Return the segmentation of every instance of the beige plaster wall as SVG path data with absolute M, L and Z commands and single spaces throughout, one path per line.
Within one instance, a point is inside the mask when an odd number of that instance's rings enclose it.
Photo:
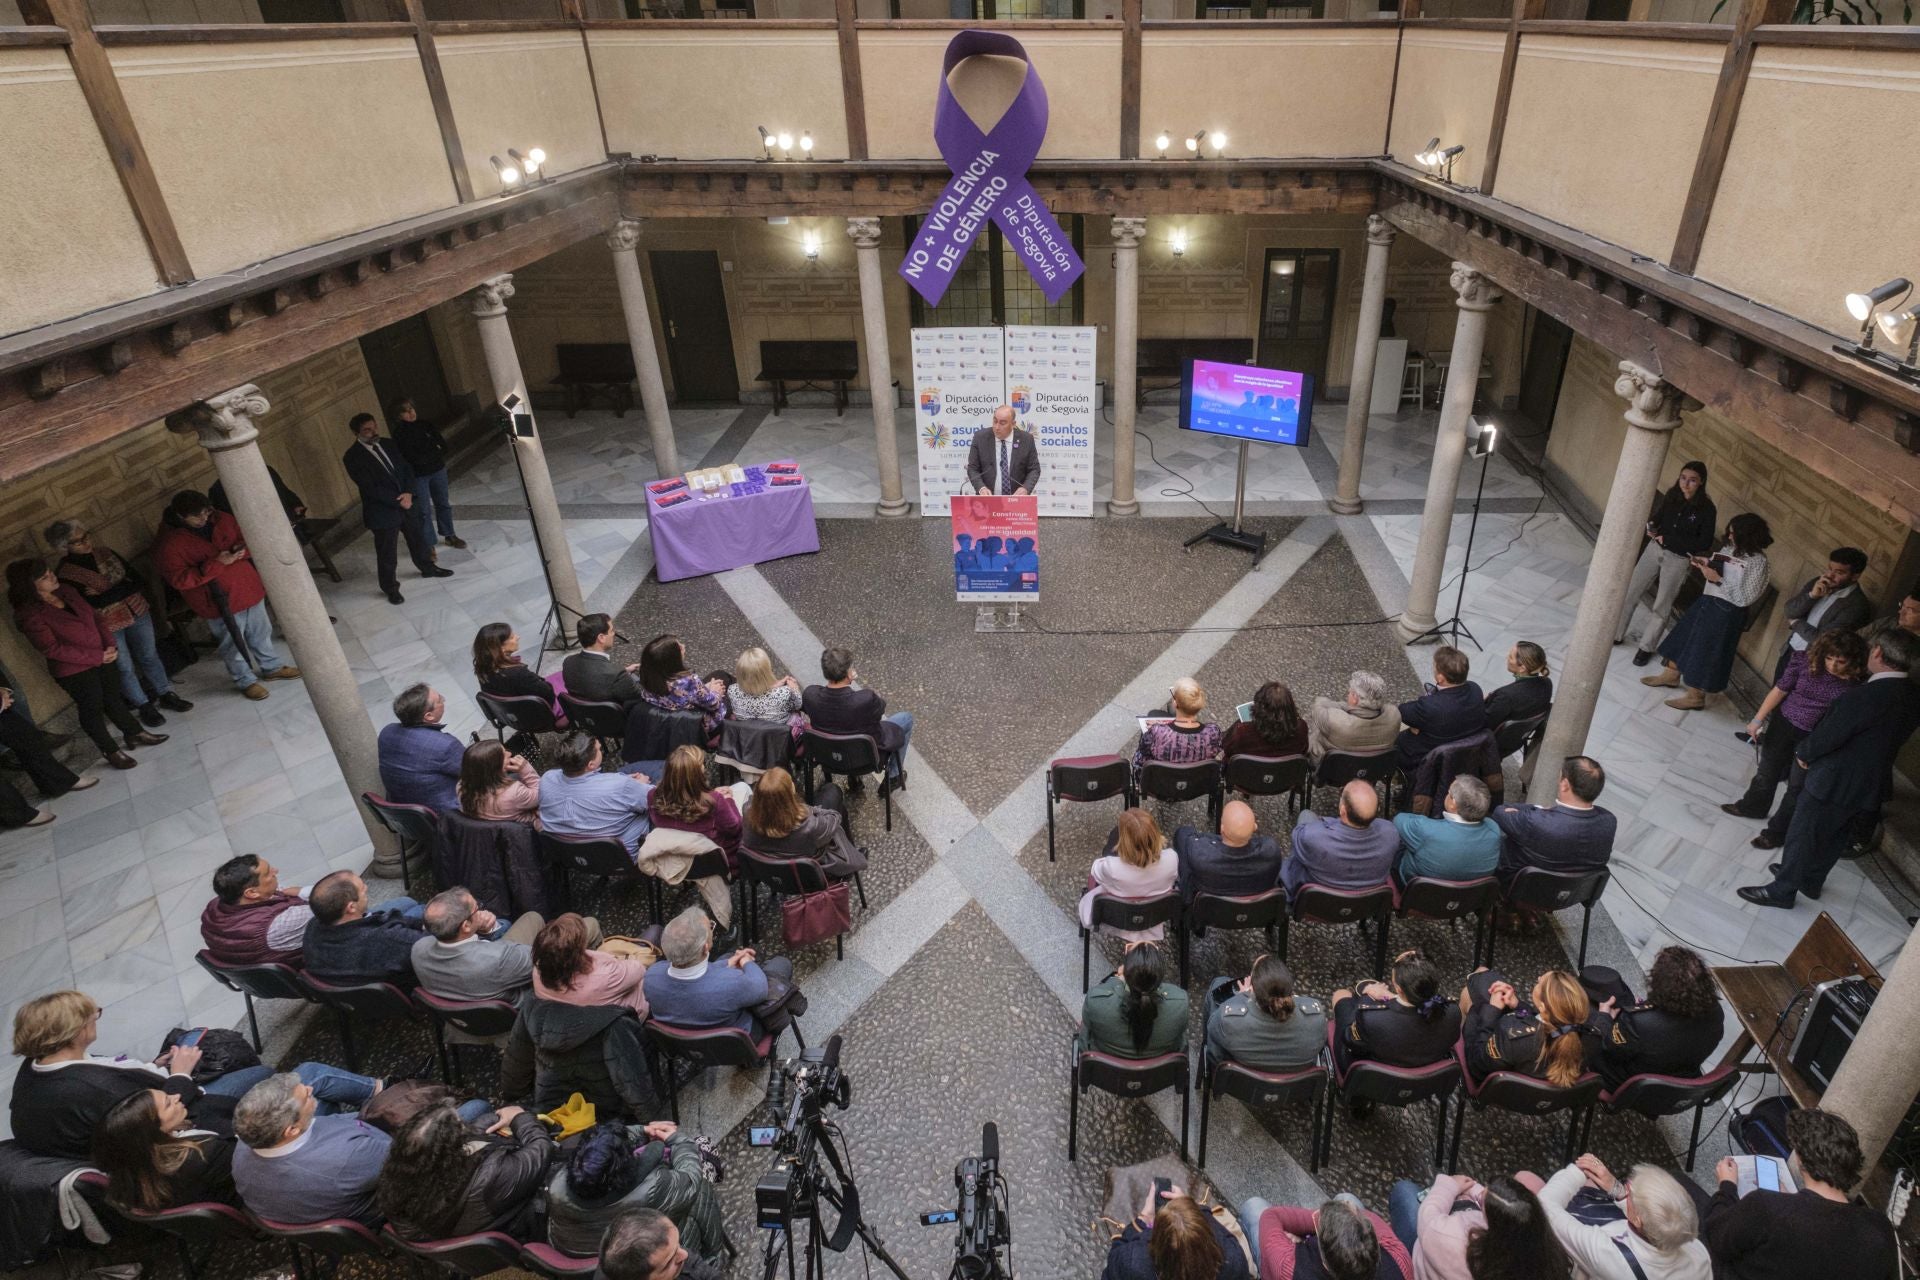
M 1237 32 L 1229 26 L 1216 30 L 1149 31 L 1143 36 L 1141 123 L 1144 154 L 1153 154 L 1152 139 L 1163 128 L 1177 139 L 1200 128 L 1225 130 L 1228 156 L 1338 156 L 1379 154 L 1385 138 L 1396 32 L 1343 27 L 1326 30 L 1255 28 Z
M 1907 170 L 1900 160 L 1920 123 L 1920 53 L 1761 47 L 1757 52 L 1696 274 L 1840 334 L 1859 332 L 1841 302 L 1845 294 L 1899 276 L 1920 277 L 1920 216 L 1896 175 Z
M 774 132 L 811 130 L 817 159 L 846 159 L 847 147 L 836 32 L 830 30 L 706 31 L 688 30 L 594 30 L 589 35 L 610 150 L 688 159 L 758 159 L 763 155 L 756 124 Z
M 0 114 L 13 138 L 32 142 L 10 148 L 9 179 L 0 185 L 0 333 L 10 333 L 153 292 L 159 285 L 152 258 L 70 67 L 66 51 L 59 48 L 0 48 Z
M 108 52 L 196 273 L 205 277 L 325 240 L 452 205 L 457 199 L 413 41 L 374 39 L 113 48 Z
M 1108 28 L 1081 31 L 1023 30 L 1018 35 L 1049 91 L 1050 119 L 1041 158 L 1117 158 L 1119 153 L 1120 75 L 1120 32 Z M 862 30 L 859 39 L 870 153 L 875 159 L 938 158 L 931 131 L 942 57 L 952 33 L 947 31 Z M 964 108 L 986 129 L 996 123 L 1021 84 L 1026 67 L 1016 59 L 975 57 L 959 70 L 953 89 Z M 838 102 L 836 62 L 834 98 Z
M 1445 145 L 1462 144 L 1467 148 L 1455 161 L 1454 177 L 1461 185 L 1478 186 L 1482 171 L 1505 39 L 1499 32 L 1410 29 L 1403 34 L 1397 84 L 1393 92 L 1393 119 L 1387 149 L 1400 163 L 1417 164 L 1413 157 L 1437 135 Z
M 605 154 L 585 48 L 577 32 L 556 31 L 439 36 L 436 45 L 474 191 L 479 198 L 498 193 L 503 187 L 488 157 L 508 160 L 507 149 L 540 146 L 547 154 L 546 172 L 557 175 L 603 162 Z
M 1715 45 L 1641 40 L 1529 36 L 1521 40 L 1495 195 L 1611 242 L 1664 261 L 1672 250 L 1724 51 Z

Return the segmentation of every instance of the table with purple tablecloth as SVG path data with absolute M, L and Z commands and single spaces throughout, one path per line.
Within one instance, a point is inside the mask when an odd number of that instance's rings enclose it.
M 802 481 L 794 485 L 776 485 L 768 466 L 795 466 L 789 462 L 744 467 L 745 481 L 719 489 L 713 496 L 696 495 L 668 507 L 659 502 L 674 495 L 650 491 L 648 508 L 651 538 L 658 580 L 667 581 L 713 573 L 820 549 L 810 489 L 796 468 L 789 474 Z

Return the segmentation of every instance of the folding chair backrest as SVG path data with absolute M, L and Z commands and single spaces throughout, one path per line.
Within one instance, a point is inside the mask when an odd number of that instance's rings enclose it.
M 393 802 L 366 791 L 361 798 L 378 821 L 390 831 L 407 843 L 432 845 L 438 838 L 440 831 L 440 821 L 438 813 L 428 806 Z
M 228 965 L 213 959 L 208 951 L 202 950 L 196 954 L 195 961 L 217 981 L 231 989 L 242 991 L 256 998 L 309 1000 L 313 996 L 298 971 L 287 964 L 271 963 Z
M 741 876 L 748 881 L 766 885 L 778 893 L 792 895 L 822 891 L 829 887 L 829 879 L 823 869 L 812 860 L 767 856 L 743 844 L 740 850 Z
M 1082 1089 L 1097 1088 L 1120 1097 L 1146 1097 L 1166 1089 L 1180 1087 L 1190 1075 L 1190 1063 L 1186 1052 L 1176 1052 L 1140 1059 L 1131 1059 L 1088 1050 L 1079 1057 L 1079 1081 Z
M 496 695 L 483 692 L 478 694 L 476 699 L 489 722 L 502 732 L 510 731 L 539 734 L 557 732 L 557 727 L 552 706 L 545 698 L 535 695 Z
M 1493 875 L 1462 881 L 1418 877 L 1408 882 L 1398 893 L 1396 908 L 1400 914 L 1423 919 L 1444 920 L 1460 918 L 1487 910 L 1499 897 L 1498 881 Z
M 608 876 L 632 873 L 635 869 L 634 859 L 621 841 L 611 838 L 574 837 L 540 831 L 536 841 L 546 863 L 584 874 Z
M 625 737 L 628 712 L 617 703 L 584 699 L 562 692 L 557 696 L 571 726 L 602 740 L 621 740 Z
M 444 998 L 422 989 L 413 993 L 415 1002 L 437 1021 L 478 1038 L 489 1039 L 510 1032 L 518 1015 L 517 1005 L 505 1000 L 470 1001 Z
M 1398 757 L 1394 748 L 1388 747 L 1375 752 L 1361 753 L 1329 751 L 1321 757 L 1314 776 L 1315 784 L 1322 786 L 1344 786 L 1347 782 L 1357 780 L 1376 783 L 1390 782 L 1398 771 Z
M 1139 782 L 1142 793 L 1169 803 L 1177 803 L 1212 798 L 1221 783 L 1221 766 L 1216 760 L 1181 764 L 1175 764 L 1162 761 L 1147 761 L 1141 767 Z
M 1583 871 L 1555 871 L 1538 867 L 1525 867 L 1520 870 L 1509 885 L 1505 895 L 1507 904 L 1548 912 L 1589 904 L 1598 900 L 1610 879 L 1610 872 L 1605 868 Z
M 1107 926 L 1113 929 L 1131 932 L 1143 931 L 1158 925 L 1178 923 L 1182 910 L 1182 900 L 1176 891 L 1149 898 L 1127 898 L 1098 894 L 1092 899 L 1091 918 L 1093 927 Z
M 1393 905 L 1393 889 L 1389 882 L 1363 889 L 1341 889 L 1310 883 L 1300 887 L 1293 899 L 1293 917 L 1298 920 L 1326 924 L 1356 924 L 1363 920 L 1375 919 L 1389 912 Z
M 1289 794 L 1298 790 L 1310 780 L 1313 769 L 1311 761 L 1304 755 L 1295 754 L 1284 756 L 1237 755 L 1225 761 L 1224 782 L 1227 787 L 1255 796 L 1273 796 Z
M 1060 801 L 1093 802 L 1125 795 L 1131 783 L 1129 762 L 1121 755 L 1099 755 L 1086 757 L 1054 759 L 1049 765 L 1049 779 L 1053 797 Z
M 800 747 L 803 755 L 813 766 L 822 770 L 829 776 L 862 775 L 881 771 L 883 758 L 877 740 L 864 735 L 841 735 L 810 729 L 802 735 Z
M 1228 930 L 1264 928 L 1277 924 L 1287 909 L 1285 889 L 1277 887 L 1259 894 L 1239 896 L 1225 896 L 1200 893 L 1185 907 L 1189 925 Z
M 1228 1061 L 1215 1064 L 1212 1069 L 1211 1090 L 1215 1095 L 1235 1097 L 1250 1105 L 1279 1106 L 1310 1099 L 1324 1084 L 1327 1077 L 1325 1068 L 1318 1063 L 1293 1071 L 1278 1073 L 1261 1071 L 1236 1062 Z

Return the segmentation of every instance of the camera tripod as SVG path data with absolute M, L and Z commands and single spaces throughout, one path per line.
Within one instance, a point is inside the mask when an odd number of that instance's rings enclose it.
M 910 1280 L 861 1215 L 859 1190 L 832 1143 L 838 1128 L 828 1124 L 816 1112 L 802 1118 L 805 1131 L 793 1161 L 791 1209 L 786 1225 L 771 1227 L 763 1250 L 764 1280 L 775 1280 L 784 1254 L 786 1280 L 824 1280 L 823 1247 L 843 1253 L 856 1235 L 898 1280 Z M 822 1199 L 840 1213 L 831 1235 L 826 1237 L 819 1208 Z M 806 1241 L 796 1249 L 797 1228 L 803 1223 L 807 1226 Z M 822 1151 L 832 1176 L 819 1164 Z M 796 1253 L 805 1257 L 801 1265 Z

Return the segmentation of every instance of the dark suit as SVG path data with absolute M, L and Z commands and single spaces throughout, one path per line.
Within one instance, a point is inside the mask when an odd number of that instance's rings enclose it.
M 1849 825 L 1861 815 L 1877 810 L 1884 799 L 1889 776 L 1888 765 L 1920 723 L 1920 688 L 1903 673 L 1876 678 L 1841 695 L 1797 748 L 1795 768 L 1806 767 L 1802 793 L 1788 831 L 1780 874 L 1766 889 L 1773 897 L 1790 902 L 1801 889 L 1818 892 L 1846 846 Z
M 1016 488 L 1024 488 L 1030 494 L 1034 493 L 1041 473 L 1041 466 L 1033 435 L 1016 427 L 1007 443 L 1009 453 L 1005 493 L 1011 494 Z M 970 447 L 967 466 L 968 482 L 974 492 L 982 488 L 996 494 L 1002 491 L 997 487 L 999 442 L 990 427 L 982 427 L 974 435 Z
M 360 492 L 363 522 L 374 537 L 378 579 L 382 590 L 394 594 L 399 588 L 397 573 L 397 546 L 399 537 L 404 534 L 413 564 L 426 575 L 434 568 L 419 513 L 402 506 L 399 498 L 413 493 L 415 474 L 395 444 L 390 439 L 376 439 L 372 448 L 357 441 L 343 454 L 343 465 Z
M 1820 633 L 1840 629 L 1855 630 L 1866 624 L 1873 616 L 1873 602 L 1856 583 L 1848 593 L 1834 600 L 1816 625 L 1808 621 L 1808 615 L 1821 602 L 1811 595 L 1812 588 L 1820 580 L 1818 576 L 1807 581 L 1785 604 L 1784 611 L 1790 634 L 1801 638 L 1810 644 Z M 1783 643 L 1774 674 L 1776 684 L 1795 651 L 1788 641 Z
M 1507 881 L 1521 869 L 1530 866 L 1557 872 L 1581 872 L 1602 869 L 1610 859 L 1617 828 L 1615 815 L 1598 805 L 1585 810 L 1557 805 L 1546 807 L 1529 805 L 1496 807 L 1490 816 L 1504 835 L 1498 875 Z
M 617 703 L 626 706 L 640 699 L 641 691 L 635 676 L 625 670 L 625 664 L 615 662 L 609 657 L 587 652 L 579 652 L 568 656 L 563 663 L 562 669 L 565 688 L 571 696 L 582 699 Z
M 1284 854 L 1273 838 L 1256 833 L 1245 846 L 1229 846 L 1221 836 L 1183 825 L 1174 833 L 1173 846 L 1178 857 L 1178 883 L 1183 901 L 1190 903 L 1197 892 L 1225 896 L 1241 896 L 1262 893 L 1277 886 Z
M 1484 696 L 1476 683 L 1469 681 L 1457 686 L 1440 688 L 1399 706 L 1403 728 L 1395 743 L 1401 768 L 1410 775 L 1433 747 L 1478 733 L 1486 727 L 1487 721 Z

